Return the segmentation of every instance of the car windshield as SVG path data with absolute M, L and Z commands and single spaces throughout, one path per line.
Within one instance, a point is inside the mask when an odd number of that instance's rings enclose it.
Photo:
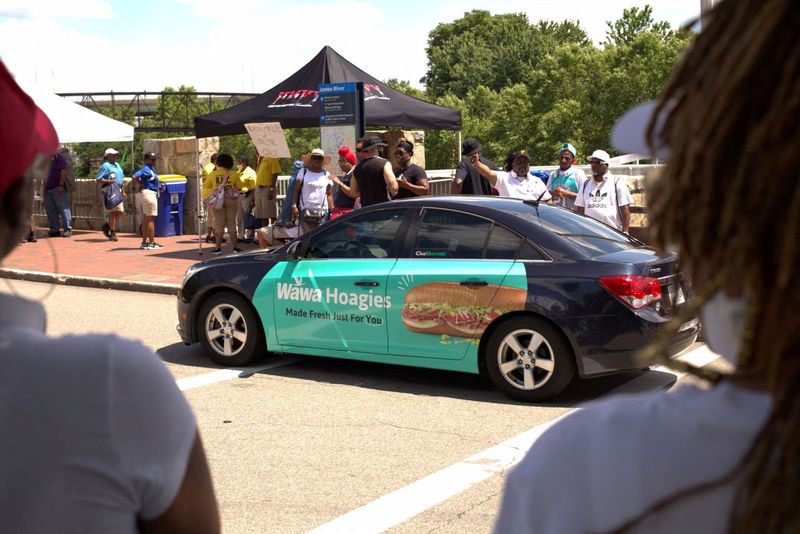
M 540 208 L 521 203 L 518 209 L 514 210 L 517 216 L 540 225 L 550 232 L 569 240 L 578 246 L 591 256 L 596 256 L 631 249 L 642 248 L 642 244 L 629 236 L 595 220 L 575 213 L 565 208 L 546 207 Z

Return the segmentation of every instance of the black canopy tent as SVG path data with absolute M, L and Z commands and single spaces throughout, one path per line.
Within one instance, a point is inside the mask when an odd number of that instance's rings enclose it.
M 443 130 L 461 130 L 461 111 L 441 106 L 415 98 L 393 89 L 363 71 L 345 59 L 329 46 L 325 46 L 312 60 L 291 76 L 263 94 L 231 108 L 194 118 L 196 138 L 246 133 L 244 123 L 279 122 L 283 128 L 319 127 L 318 85 L 324 83 L 351 82 L 363 82 L 365 97 L 365 116 L 367 126 Z

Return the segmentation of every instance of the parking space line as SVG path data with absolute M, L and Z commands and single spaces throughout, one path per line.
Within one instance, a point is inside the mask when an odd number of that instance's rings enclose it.
M 341 516 L 312 530 L 308 534 L 328 534 L 345 532 L 352 534 L 380 533 L 403 522 L 493 476 L 509 469 L 522 460 L 528 450 L 544 431 L 561 419 L 563 416 L 528 430 L 498 445 L 489 448 L 421 479 Z
M 266 365 L 251 366 L 236 368 L 222 369 L 203 374 L 176 380 L 176 383 L 181 391 L 185 391 L 225 381 L 240 377 L 245 378 L 262 371 L 279 367 L 293 363 L 299 360 L 299 358 L 280 358 Z
M 353 534 L 377 534 L 398 525 L 494 476 L 508 470 L 520 462 L 538 438 L 549 428 L 561 419 L 581 408 L 577 407 L 549 422 L 534 427 L 500 444 L 487 449 L 370 502 L 312 530 L 307 534 L 330 534 L 342 532 Z M 717 360 L 719 356 L 704 344 L 676 358 L 700 367 Z M 652 369 L 669 373 L 679 377 L 683 375 L 663 366 Z

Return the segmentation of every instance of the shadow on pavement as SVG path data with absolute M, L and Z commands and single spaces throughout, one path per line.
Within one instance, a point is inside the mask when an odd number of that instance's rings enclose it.
M 261 365 L 269 365 L 275 358 L 292 357 L 299 358 L 296 362 L 269 369 L 260 370 L 254 374 L 259 374 L 377 390 L 435 397 L 444 397 L 490 403 L 524 405 L 535 407 L 570 408 L 598 399 L 638 378 L 643 378 L 643 384 L 635 391 L 656 391 L 670 387 L 675 381 L 675 375 L 649 370 L 635 370 L 587 380 L 576 379 L 567 390 L 550 401 L 539 403 L 523 403 L 507 397 L 478 375 L 325 357 L 282 355 L 260 358 L 247 366 L 256 369 Z M 212 362 L 204 353 L 200 344 L 187 345 L 175 343 L 156 350 L 164 362 L 214 370 L 226 368 Z M 249 372 L 244 378 L 252 376 Z
M 523 403 L 507 397 L 478 375 L 331 358 L 301 356 L 301 360 L 295 363 L 259 372 L 263 374 L 378 390 L 436 397 L 447 397 L 480 402 L 550 407 L 572 407 L 601 397 L 632 380 L 653 371 L 629 371 L 615 375 L 587 380 L 576 380 L 565 392 L 549 401 L 541 403 Z M 268 363 L 269 358 L 253 364 Z
M 156 352 L 165 363 L 169 363 L 183 365 L 198 368 L 203 368 L 215 370 L 225 368 L 214 363 L 209 359 L 205 355 L 200 344 L 186 345 L 180 342 L 156 349 Z

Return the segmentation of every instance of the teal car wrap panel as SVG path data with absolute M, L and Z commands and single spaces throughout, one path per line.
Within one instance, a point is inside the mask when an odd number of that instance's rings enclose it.
M 512 261 L 400 260 L 388 259 L 294 260 L 280 262 L 266 274 L 254 293 L 252 300 L 262 322 L 268 345 L 271 351 L 334 357 L 473 373 L 477 373 L 479 334 L 488 326 L 488 322 L 475 328 L 472 335 L 447 335 L 409 331 L 404 325 L 402 314 L 406 295 L 415 287 L 432 283 L 467 284 L 459 291 L 470 292 L 476 282 L 490 294 L 496 293 L 496 288 L 504 286 L 526 291 L 525 266 Z M 491 299 L 483 303 L 489 310 L 492 305 Z

